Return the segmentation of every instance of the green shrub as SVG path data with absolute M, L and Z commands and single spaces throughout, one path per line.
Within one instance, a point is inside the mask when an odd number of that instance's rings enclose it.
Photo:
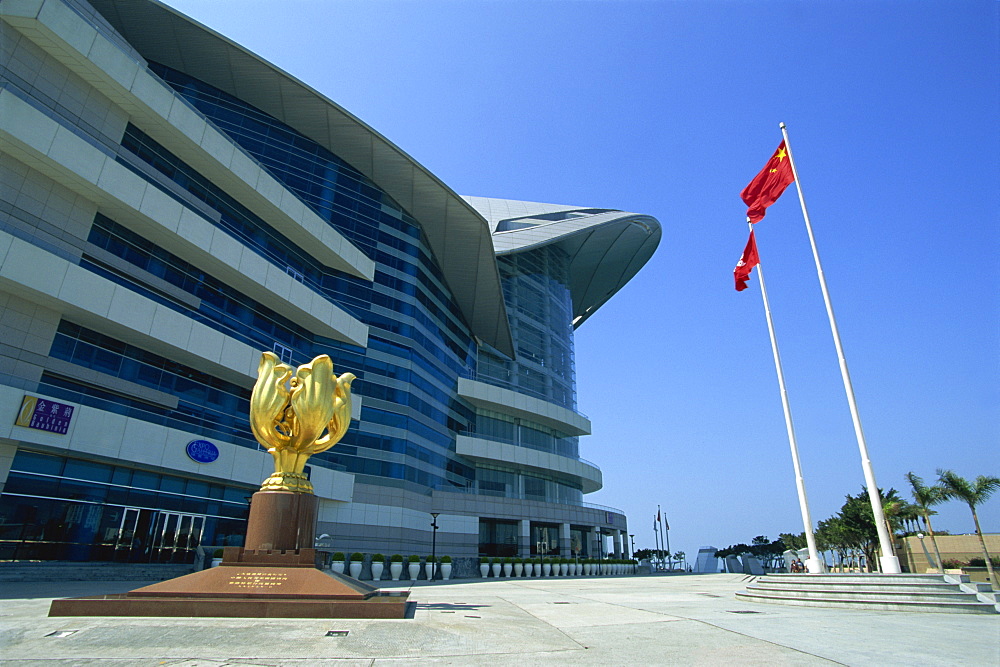
M 428 563 L 432 563 L 436 561 L 436 560 L 435 556 L 431 555 L 430 555 L 426 557 L 426 562 Z
M 441 558 L 441 562 L 444 563 L 451 563 L 452 561 L 452 557 L 446 555 Z
M 358 552 L 355 552 L 351 554 L 351 561 L 354 562 L 362 562 L 364 557 L 362 553 Z
M 403 562 L 403 556 L 399 554 L 393 554 L 391 557 L 390 561 L 393 562 Z
M 345 559 L 345 554 L 342 552 L 335 552 L 332 556 L 332 560 L 335 561 L 344 561 Z
M 213 554 L 213 558 L 222 558 L 223 556 L 224 550 L 221 548 L 219 548 L 214 550 Z
M 384 563 L 386 557 L 382 554 L 375 553 L 377 554 L 373 554 L 372 558 L 372 562 L 375 562 Z
M 421 558 L 417 555 L 410 555 L 408 558 L 408 562 L 413 563 L 419 563 Z

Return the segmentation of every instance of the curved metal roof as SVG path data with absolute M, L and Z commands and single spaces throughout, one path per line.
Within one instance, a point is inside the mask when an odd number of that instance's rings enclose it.
M 513 345 L 488 226 L 479 214 L 433 174 L 369 126 L 314 89 L 223 36 L 155 0 L 90 0 L 90 4 L 144 57 L 189 74 L 243 100 L 274 117 L 330 150 L 369 178 L 408 211 L 421 224 L 430 247 L 436 257 L 446 281 L 473 334 L 506 354 L 514 355 Z
M 475 197 L 464 198 L 488 220 L 493 232 L 493 241 L 497 256 L 523 252 L 540 247 L 554 244 L 566 251 L 570 259 L 570 290 L 572 295 L 574 327 L 579 326 L 629 281 L 650 258 L 658 245 L 662 232 L 659 222 L 651 216 L 614 210 Z

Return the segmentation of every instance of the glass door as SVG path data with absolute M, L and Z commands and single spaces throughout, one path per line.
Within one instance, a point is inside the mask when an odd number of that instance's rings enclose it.
M 169 563 L 192 563 L 195 556 L 195 551 L 201 542 L 205 520 L 205 516 L 157 511 L 151 534 L 150 562 Z

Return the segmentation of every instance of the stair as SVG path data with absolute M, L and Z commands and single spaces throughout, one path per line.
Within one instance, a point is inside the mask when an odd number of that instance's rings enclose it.
M 970 583 L 968 575 L 916 574 L 874 574 L 773 574 L 757 577 L 748 584 L 745 591 L 737 592 L 735 597 L 746 601 L 788 605 L 834 607 L 872 610 L 990 614 L 1000 612 L 1000 601 L 988 584 Z
M 110 562 L 75 562 L 53 561 L 32 562 L 28 561 L 0 562 L 0 582 L 78 581 L 162 581 L 194 572 L 194 566 L 189 564 L 114 563 Z

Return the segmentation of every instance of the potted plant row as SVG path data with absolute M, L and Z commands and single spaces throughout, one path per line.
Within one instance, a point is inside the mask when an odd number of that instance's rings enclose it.
M 389 574 L 392 581 L 399 581 L 402 575 L 404 563 L 408 565 L 407 572 L 411 580 L 417 580 L 421 571 L 421 558 L 418 554 L 405 557 L 399 554 L 394 554 L 389 559 Z M 442 556 L 439 561 L 433 556 L 426 556 L 423 563 L 423 570 L 428 581 L 435 577 L 435 563 L 439 579 L 450 580 L 453 567 L 453 562 L 451 556 Z M 351 577 L 359 580 L 362 573 L 365 554 L 358 552 L 350 553 L 348 570 Z M 386 556 L 382 554 L 372 554 L 371 559 L 371 580 L 380 581 L 385 570 Z M 343 552 L 337 552 L 331 555 L 331 567 L 332 571 L 343 574 L 348 560 Z
M 634 572 L 635 561 L 627 559 L 574 559 L 554 557 L 541 557 L 524 559 L 509 557 L 481 558 L 480 565 L 480 573 L 482 578 L 502 576 L 509 577 L 572 576 L 605 576 L 626 574 Z

